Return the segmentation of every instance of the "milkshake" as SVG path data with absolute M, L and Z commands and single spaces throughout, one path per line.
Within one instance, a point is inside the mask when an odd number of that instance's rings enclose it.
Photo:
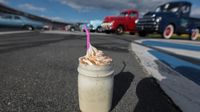
M 108 112 L 111 108 L 112 103 L 113 85 L 113 74 L 112 59 L 104 54 L 101 50 L 97 50 L 96 48 L 91 45 L 90 46 L 85 56 L 79 58 L 79 62 L 78 73 L 79 71 L 78 80 L 78 88 L 79 100 L 79 104 L 81 112 Z

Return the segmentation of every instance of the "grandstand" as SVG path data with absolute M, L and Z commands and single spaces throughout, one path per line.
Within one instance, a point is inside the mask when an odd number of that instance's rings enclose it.
M 60 26 L 60 28 L 65 26 L 71 24 L 71 23 L 62 22 L 53 20 L 43 17 L 42 17 L 35 15 L 25 12 L 12 8 L 1 3 L 0 4 L 0 11 L 1 13 L 5 13 L 14 14 L 27 17 L 33 20 L 42 22 L 48 25 L 50 25 L 55 28 L 59 28 Z

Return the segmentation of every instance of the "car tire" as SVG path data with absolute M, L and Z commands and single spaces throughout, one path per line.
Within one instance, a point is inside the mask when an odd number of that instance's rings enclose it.
M 166 39 L 170 39 L 174 33 L 174 26 L 171 24 L 170 24 L 166 26 L 162 34 L 162 37 Z
M 90 30 L 90 32 L 94 33 L 96 31 L 94 30 Z
M 29 30 L 30 31 L 34 30 L 32 26 L 28 25 L 24 26 L 25 30 Z
M 75 28 L 73 27 L 69 29 L 71 30 L 69 31 L 74 32 L 75 30 Z
M 135 35 L 135 32 L 131 32 L 128 34 L 132 35 Z
M 138 35 L 141 37 L 145 37 L 146 36 L 146 32 L 142 31 L 138 32 Z
M 112 32 L 108 30 L 105 31 L 106 34 L 110 34 Z
M 192 29 L 191 33 L 189 35 L 189 39 L 192 40 L 196 40 L 198 38 L 199 34 L 199 29 Z
M 102 33 L 102 27 L 100 26 L 98 26 L 96 30 L 96 32 L 100 33 L 101 31 Z
M 116 30 L 116 34 L 120 35 L 124 33 L 124 27 L 120 25 L 121 26 L 118 26 Z

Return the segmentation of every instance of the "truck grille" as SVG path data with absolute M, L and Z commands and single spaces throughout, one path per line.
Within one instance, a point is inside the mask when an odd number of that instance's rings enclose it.
M 147 24 L 152 25 L 156 24 L 155 19 L 156 18 L 140 18 L 138 24 L 142 24 L 143 25 Z
M 145 30 L 143 29 L 150 31 L 154 31 L 158 30 L 158 25 L 155 19 L 156 18 L 148 17 L 143 17 L 142 19 L 141 17 L 137 23 L 136 27 L 138 31 L 141 30 Z

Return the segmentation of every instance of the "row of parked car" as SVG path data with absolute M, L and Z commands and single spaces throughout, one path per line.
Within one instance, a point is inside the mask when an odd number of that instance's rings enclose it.
M 200 19 L 190 17 L 191 8 L 192 4 L 190 2 L 182 1 L 179 1 L 175 2 L 169 2 L 159 6 L 154 11 L 148 12 L 141 18 L 139 18 L 139 12 L 136 10 L 125 10 L 121 12 L 119 16 L 109 16 L 105 17 L 103 21 L 99 20 L 93 20 L 91 21 L 87 24 L 82 23 L 80 24 L 71 24 L 67 25 L 63 28 L 62 29 L 69 31 L 76 31 L 74 30 L 84 31 L 83 26 L 85 24 L 90 31 L 103 32 L 109 33 L 114 32 L 118 34 L 123 34 L 124 32 L 128 32 L 132 34 L 138 33 L 140 36 L 144 36 L 150 33 L 157 33 L 162 35 L 162 37 L 167 39 L 171 38 L 173 34 L 179 34 L 177 35 L 185 34 L 189 34 L 189 38 L 192 40 L 196 40 L 198 38 L 200 27 Z M 16 15 L 10 14 L 0 13 L 0 27 L 5 26 L 18 27 L 30 30 L 36 29 L 40 29 L 45 28 L 45 25 L 41 22 L 35 21 L 23 16 Z M 49 29 L 49 27 L 46 28 Z
M 105 17 L 103 21 L 93 22 L 92 24 L 92 21 L 86 26 L 93 31 L 103 31 L 107 33 L 114 32 L 118 34 L 121 34 L 125 32 L 130 32 L 128 33 L 133 34 L 137 32 L 140 36 L 144 36 L 150 33 L 157 33 L 162 35 L 162 37 L 167 39 L 171 38 L 173 34 L 179 34 L 177 35 L 185 34 L 189 34 L 189 38 L 192 40 L 196 40 L 198 38 L 200 27 L 200 19 L 190 17 L 191 8 L 192 4 L 190 2 L 182 1 L 179 1 L 175 2 L 169 2 L 159 6 L 154 11 L 148 12 L 141 18 L 139 18 L 139 14 L 137 10 L 125 10 L 121 12 L 119 16 L 109 16 Z
M 65 28 L 66 31 L 73 31 L 71 32 L 76 31 L 84 31 L 84 27 L 85 25 L 87 29 L 91 32 L 102 32 L 102 28 L 101 25 L 103 21 L 101 20 L 92 20 L 88 23 L 77 23 L 66 25 Z

